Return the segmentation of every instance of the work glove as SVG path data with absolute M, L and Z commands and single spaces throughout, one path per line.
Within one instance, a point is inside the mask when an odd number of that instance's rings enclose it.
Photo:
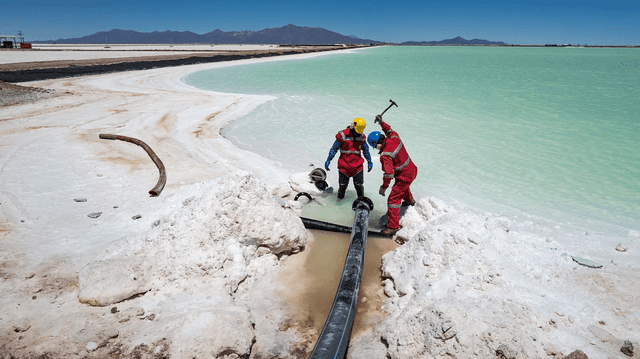
M 381 196 L 385 196 L 385 192 L 387 188 L 386 188 L 382 186 L 381 185 L 379 189 L 379 193 Z
M 330 171 L 329 167 L 330 163 L 330 162 L 328 159 L 325 163 L 325 169 L 328 171 Z
M 373 167 L 373 163 L 372 162 L 368 162 L 368 172 L 369 172 L 371 171 Z
M 375 123 L 381 123 L 382 121 L 382 116 L 380 115 L 376 115 L 374 122 Z

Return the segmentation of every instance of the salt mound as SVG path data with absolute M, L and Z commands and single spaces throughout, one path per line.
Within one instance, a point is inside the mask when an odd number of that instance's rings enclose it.
M 539 358 L 567 354 L 576 348 L 588 348 L 591 352 L 590 357 L 598 357 L 590 341 L 582 339 L 585 328 L 595 327 L 603 332 L 598 339 L 609 352 L 619 351 L 618 342 L 631 334 L 622 331 L 625 321 L 613 312 L 603 311 L 593 304 L 599 299 L 588 285 L 598 273 L 580 272 L 555 244 L 549 244 L 543 236 L 532 235 L 535 223 L 518 221 L 492 214 L 479 214 L 466 211 L 458 211 L 435 198 L 422 198 L 401 218 L 402 229 L 396 234 L 406 243 L 382 257 L 382 268 L 386 298 L 383 308 L 386 314 L 381 322 L 350 343 L 350 359 L 368 358 L 373 356 L 392 358 L 470 358 L 474 357 Z
M 257 258 L 266 255 L 280 255 L 298 251 L 306 244 L 307 233 L 300 218 L 279 204 L 260 181 L 247 172 L 240 172 L 206 183 L 202 183 L 195 192 L 201 194 L 184 199 L 182 207 L 168 217 L 156 222 L 156 226 L 145 234 L 138 237 L 122 239 L 104 258 L 99 258 L 90 263 L 79 272 L 79 301 L 93 305 L 106 306 L 140 293 L 178 281 L 223 278 L 230 292 L 235 292 L 239 284 L 250 276 L 249 264 Z
M 304 248 L 307 240 L 307 232 L 301 220 L 283 200 L 279 200 L 249 172 L 238 172 L 209 182 L 180 188 L 176 198 L 165 202 L 172 209 L 146 233 L 120 240 L 102 256 L 87 264 L 79 273 L 78 301 L 95 306 L 107 306 L 115 303 L 126 308 L 130 304 L 122 301 L 129 298 L 140 308 L 137 319 L 148 318 L 148 324 L 138 328 L 131 345 L 145 345 L 153 352 L 164 352 L 172 358 L 215 357 L 247 357 L 251 354 L 266 357 L 285 357 L 299 338 L 293 330 L 279 331 L 279 325 L 285 318 L 285 310 L 280 298 L 272 294 L 272 284 L 281 259 Z M 100 317 L 103 326 L 118 328 L 129 318 L 113 307 L 110 316 Z

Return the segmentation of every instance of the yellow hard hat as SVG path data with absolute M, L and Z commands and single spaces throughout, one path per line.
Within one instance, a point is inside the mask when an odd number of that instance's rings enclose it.
M 366 123 L 364 119 L 362 118 L 355 118 L 354 121 L 354 127 L 356 132 L 360 134 L 364 131 L 366 127 Z

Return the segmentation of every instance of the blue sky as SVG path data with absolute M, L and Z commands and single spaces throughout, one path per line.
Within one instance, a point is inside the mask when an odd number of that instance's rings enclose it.
M 320 27 L 346 35 L 353 35 L 366 39 L 392 42 L 441 40 L 460 36 L 466 39 L 476 38 L 515 44 L 547 44 L 640 45 L 640 1 L 615 0 L 609 1 L 536 1 L 522 2 L 505 0 L 491 1 L 461 1 L 453 0 L 440 2 L 397 0 L 342 1 L 332 0 L 317 1 L 267 0 L 225 0 L 193 1 L 178 5 L 179 2 L 157 1 L 50 0 L 23 2 L 0 2 L 0 35 L 15 35 L 21 30 L 27 41 L 80 37 L 113 29 L 133 30 L 142 32 L 163 31 L 189 31 L 202 34 L 218 29 L 225 31 L 259 30 L 292 24 L 300 26 Z

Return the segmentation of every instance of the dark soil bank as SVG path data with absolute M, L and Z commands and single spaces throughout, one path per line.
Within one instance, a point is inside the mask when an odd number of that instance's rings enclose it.
M 317 46 L 312 46 L 301 48 L 277 49 L 264 51 L 220 52 L 208 52 L 200 54 L 155 56 L 151 57 L 68 61 L 58 61 L 25 63 L 0 65 L 0 81 L 14 83 L 82 76 L 124 71 L 142 70 L 165 67 L 186 65 L 256 58 L 271 57 L 275 56 L 317 52 L 350 48 L 351 47 Z

